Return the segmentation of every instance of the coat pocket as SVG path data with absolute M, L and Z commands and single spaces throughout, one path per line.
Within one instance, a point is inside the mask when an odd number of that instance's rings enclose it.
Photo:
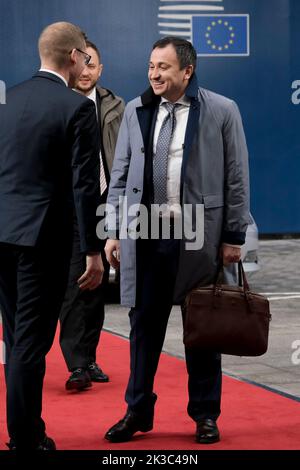
M 205 209 L 215 208 L 224 206 L 224 198 L 223 194 L 211 194 L 209 195 L 204 195 L 203 197 L 204 205 Z
M 219 247 L 221 238 L 223 224 L 224 202 L 224 198 L 223 194 L 211 194 L 203 196 L 204 206 L 204 223 L 205 243 L 209 246 Z

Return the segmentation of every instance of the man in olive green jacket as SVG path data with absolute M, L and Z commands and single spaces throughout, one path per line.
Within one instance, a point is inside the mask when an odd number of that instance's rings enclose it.
M 100 125 L 102 141 L 103 152 L 109 175 L 110 174 L 112 167 L 116 143 L 120 125 L 125 107 L 123 99 L 115 95 L 111 90 L 98 86 L 96 87 L 97 109 L 100 109 Z
M 74 216 L 73 251 L 67 291 L 60 315 L 61 330 L 60 335 L 60 343 L 67 366 L 71 374 L 66 383 L 66 390 L 81 390 L 91 386 L 91 382 L 108 382 L 109 378 L 101 369 L 96 362 L 96 351 L 104 319 L 104 294 L 109 275 L 109 266 L 103 253 L 103 258 L 105 271 L 101 286 L 93 291 L 80 291 L 77 284 L 78 275 L 85 263 L 84 257 L 80 251 L 78 225 L 75 214 Z M 100 174 L 101 202 L 106 202 L 107 192 L 118 133 L 124 110 L 124 101 L 109 90 L 97 85 L 103 69 L 99 51 L 93 43 L 86 41 L 87 45 L 86 51 L 91 57 L 89 64 L 84 69 L 76 86 L 77 91 L 94 101 L 101 135 L 100 160 Z

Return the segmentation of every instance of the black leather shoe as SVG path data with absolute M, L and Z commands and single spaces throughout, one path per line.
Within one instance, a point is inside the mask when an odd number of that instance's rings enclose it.
M 10 442 L 6 443 L 6 447 L 7 446 L 9 450 L 15 451 L 16 450 L 16 446 L 13 440 L 11 439 L 10 438 Z
M 197 422 L 196 435 L 196 442 L 204 444 L 209 444 L 217 442 L 220 440 L 220 434 L 215 420 L 207 418 L 205 419 L 200 420 Z
M 108 375 L 106 375 L 98 365 L 97 363 L 93 362 L 88 365 L 88 371 L 92 382 L 109 382 L 109 378 Z
M 56 446 L 54 440 L 46 435 L 43 439 L 36 447 L 30 448 L 27 446 L 20 446 L 20 451 L 31 450 L 39 450 L 37 451 L 46 450 L 56 450 Z M 15 442 L 11 439 L 9 443 L 7 443 L 7 447 L 11 450 L 14 451 L 19 450 L 19 447 L 16 446 Z
M 87 370 L 82 368 L 76 368 L 72 373 L 65 385 L 66 390 L 82 390 L 92 386 L 90 376 Z
M 115 443 L 129 441 L 137 431 L 146 432 L 151 431 L 153 427 L 153 416 L 146 418 L 132 411 L 128 411 L 123 419 L 121 420 L 108 430 L 108 431 L 105 435 L 105 439 Z
M 51 438 L 47 436 L 45 436 L 44 440 L 37 446 L 36 450 L 56 450 L 56 446 L 54 440 Z

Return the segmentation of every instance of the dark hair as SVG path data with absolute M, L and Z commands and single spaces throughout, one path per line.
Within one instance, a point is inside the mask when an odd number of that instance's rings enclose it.
M 196 68 L 197 56 L 196 52 L 192 44 L 188 41 L 184 39 L 172 36 L 168 36 L 161 39 L 155 42 L 152 49 L 159 48 L 164 48 L 170 44 L 175 48 L 180 67 L 181 70 L 189 65 L 193 65 L 194 69 Z
M 97 47 L 94 43 L 87 39 L 86 40 L 86 47 L 90 47 L 90 48 L 94 49 L 98 57 L 99 61 L 100 64 L 101 62 L 101 56 L 100 52 Z

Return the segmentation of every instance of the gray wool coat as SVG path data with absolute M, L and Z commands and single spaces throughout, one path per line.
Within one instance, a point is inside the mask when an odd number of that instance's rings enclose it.
M 237 105 L 230 99 L 198 87 L 195 74 L 186 90 L 186 96 L 190 97 L 191 103 L 185 138 L 181 178 L 181 205 L 190 204 L 194 207 L 197 203 L 204 211 L 203 243 L 196 249 L 187 249 L 187 239 L 182 236 L 179 263 L 174 295 L 174 303 L 181 303 L 189 290 L 198 285 L 206 285 L 214 280 L 220 263 L 219 252 L 221 243 L 243 244 L 249 219 L 248 153 L 241 118 Z M 145 94 L 128 103 L 119 132 L 109 190 L 106 222 L 110 238 L 117 238 L 120 228 L 120 218 L 115 219 L 115 212 L 120 210 L 120 197 L 127 196 L 126 205 L 141 204 L 144 186 L 145 152 L 157 110 L 157 100 L 150 88 Z M 132 307 L 136 303 L 136 242 L 131 235 L 120 240 L 121 300 L 122 305 Z M 123 217 L 123 230 L 128 228 L 136 216 Z M 195 216 L 191 225 L 196 228 Z

